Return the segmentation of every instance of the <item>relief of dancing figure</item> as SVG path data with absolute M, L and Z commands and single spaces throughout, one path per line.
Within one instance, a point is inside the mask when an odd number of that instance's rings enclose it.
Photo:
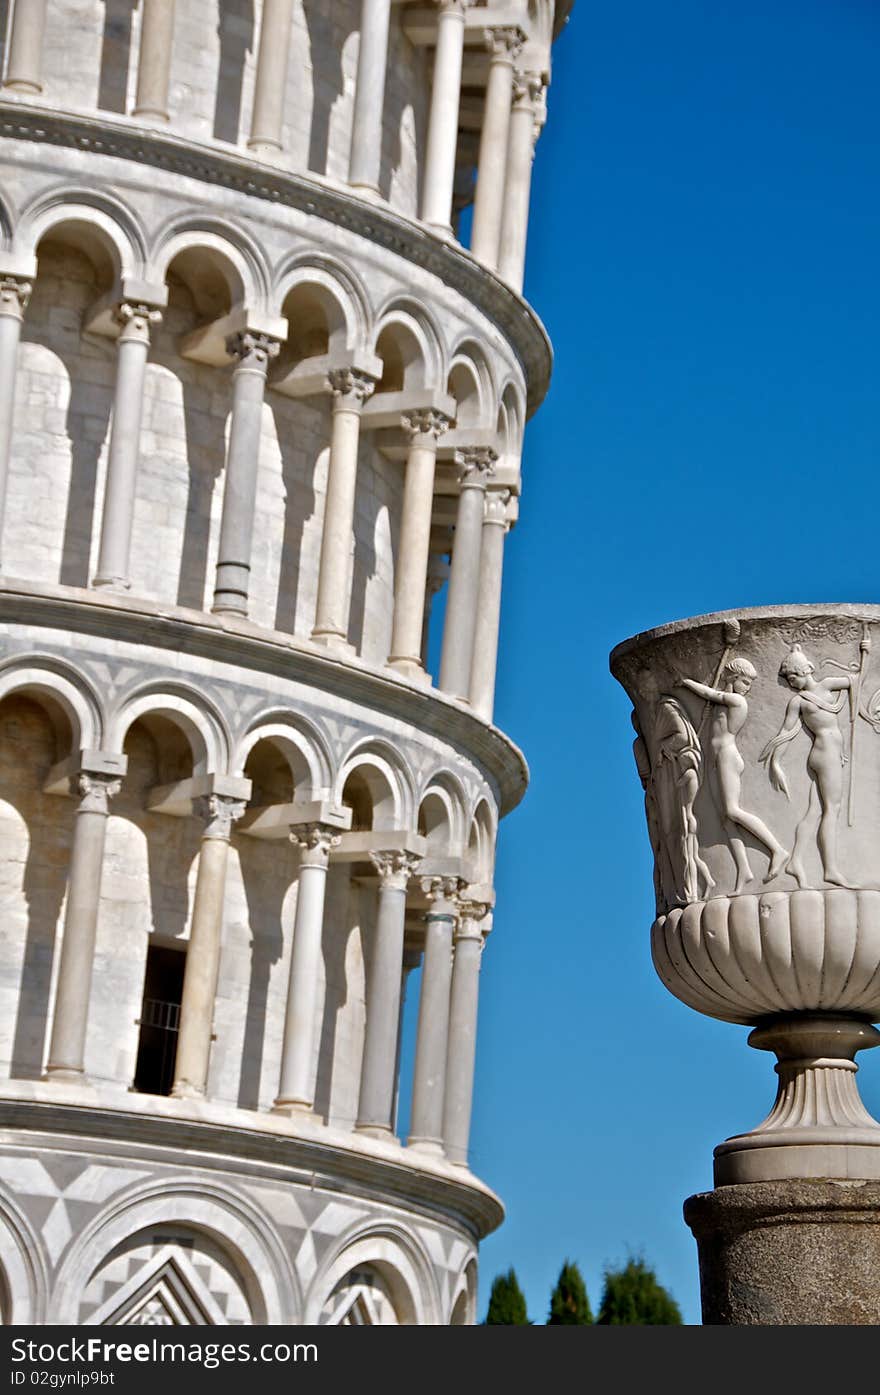
M 789 798 L 789 789 L 781 763 L 781 751 L 803 728 L 810 738 L 811 748 L 806 764 L 810 785 L 807 808 L 797 826 L 792 854 L 785 867 L 802 888 L 808 883 L 803 861 L 804 845 L 814 819 L 815 802 L 818 798 L 820 813 L 817 840 L 825 881 L 837 885 L 849 885 L 837 865 L 837 828 L 843 793 L 843 770 L 845 759 L 839 716 L 845 706 L 847 690 L 852 695 L 855 678 L 851 675 L 818 679 L 814 677 L 815 665 L 796 643 L 780 664 L 779 675 L 794 692 L 787 705 L 783 723 L 778 734 L 767 743 L 759 758 L 767 763 L 771 785 Z
M 716 885 L 700 853 L 697 821 L 694 810 L 702 768 L 702 754 L 698 736 L 681 704 L 670 695 L 661 695 L 657 706 L 653 733 L 655 756 L 653 764 L 653 785 L 660 822 L 666 838 L 668 858 L 676 887 L 669 903 L 697 901 Z
M 740 893 L 754 877 L 739 830 L 744 830 L 767 850 L 771 860 L 764 881 L 770 881 L 783 870 L 788 854 L 779 841 L 759 817 L 742 807 L 742 777 L 745 765 L 737 745 L 737 737 L 748 717 L 747 695 L 757 675 L 754 667 L 746 658 L 734 657 L 725 664 L 720 675 L 721 686 L 710 686 L 688 678 L 681 678 L 681 684 L 713 705 L 710 732 L 710 746 L 715 762 L 709 773 L 711 790 L 722 819 L 736 867 L 736 892 Z

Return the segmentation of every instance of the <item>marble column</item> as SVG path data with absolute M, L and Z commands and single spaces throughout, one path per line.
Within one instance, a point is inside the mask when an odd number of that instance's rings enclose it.
M 487 482 L 493 471 L 497 453 L 489 447 L 456 452 L 456 461 L 460 471 L 460 489 L 452 554 L 448 595 L 445 616 L 439 680 L 439 686 L 443 691 L 466 700 L 469 696 L 477 610 L 485 496 Z
M 273 153 L 282 150 L 282 131 L 285 91 L 287 79 L 292 15 L 292 0 L 264 0 L 262 14 L 249 148 L 256 153 Z
M 450 1162 L 466 1167 L 468 1163 L 468 1149 L 474 1076 L 480 964 L 484 939 L 479 923 L 487 912 L 487 906 L 465 903 L 454 936 L 454 954 L 452 972 L 443 1123 L 444 1150 Z
M 76 814 L 70 858 L 65 916 L 47 1071 L 50 1079 L 76 1084 L 83 1079 L 85 1050 L 109 802 L 122 786 L 117 775 L 83 773 L 78 776 L 77 790 L 80 800 Z
M 451 423 L 443 414 L 432 409 L 405 414 L 401 423 L 411 437 L 405 472 L 401 526 L 396 570 L 390 665 L 410 677 L 424 677 L 421 653 L 435 476 L 437 441 Z
M 456 878 L 425 878 L 421 886 L 430 900 L 430 909 L 426 916 L 425 944 L 418 1017 L 410 1132 L 407 1146 L 442 1157 L 445 1084 L 448 1040 L 453 935 L 458 913 L 454 898 L 459 885 Z
M 493 716 L 501 606 L 504 541 L 508 530 L 507 507 L 510 496 L 509 490 L 488 490 L 485 498 L 477 608 L 470 682 L 470 703 L 475 713 L 490 722 Z
M 514 63 L 526 36 L 518 26 L 503 26 L 486 30 L 486 41 L 490 54 L 490 61 L 479 153 L 470 250 L 475 257 L 494 271 L 498 261 L 513 88 Z
M 339 844 L 339 833 L 327 825 L 315 823 L 295 828 L 289 836 L 301 848 L 301 856 L 287 1000 L 283 1037 L 279 1088 L 273 1111 L 281 1113 L 311 1113 L 314 1104 L 315 1074 L 314 1050 L 317 1006 L 317 987 L 320 964 L 325 893 L 330 850 Z
M 333 395 L 332 430 L 322 537 L 315 624 L 311 638 L 325 642 L 347 645 L 351 588 L 350 570 L 355 511 L 360 417 L 363 404 L 375 389 L 375 378 L 351 369 L 335 369 L 328 374 L 328 384 Z
M 279 353 L 280 343 L 263 334 L 244 331 L 232 335 L 227 342 L 227 352 L 239 361 L 233 373 L 233 396 L 214 598 L 212 609 L 214 613 L 247 616 L 262 414 L 268 362 Z
M 390 1138 L 393 1133 L 398 1037 L 400 1020 L 407 884 L 419 864 L 419 858 L 400 850 L 369 854 L 380 879 L 378 908 L 366 994 L 366 1024 L 356 1129 L 376 1136 Z
M 130 549 L 138 463 L 146 365 L 150 344 L 151 327 L 161 322 L 161 310 L 146 304 L 124 301 L 117 307 L 115 318 L 122 327 L 117 343 L 116 379 L 97 573 L 93 582 L 93 586 L 120 589 L 129 588 Z
M 539 130 L 537 119 L 541 109 L 543 85 L 541 78 L 534 73 L 516 73 L 514 85 L 514 101 L 510 121 L 507 162 L 498 265 L 499 276 L 514 290 L 520 292 L 523 284 L 533 159 L 536 138 Z
M 212 794 L 199 801 L 199 813 L 206 822 L 200 845 L 198 867 L 185 969 L 172 1096 L 180 1098 L 204 1096 L 206 1090 L 220 958 L 228 851 L 233 824 L 245 812 L 245 801 Z
M 47 6 L 47 0 L 14 0 L 12 21 L 9 33 L 7 70 L 3 86 L 15 91 L 35 94 L 43 91 L 42 72 L 42 55 Z
M 168 100 L 174 31 L 175 0 L 141 0 L 141 25 L 135 103 L 132 115 L 166 123 L 169 119 Z
M 2 548 L 2 533 L 5 513 L 14 415 L 14 407 L 19 343 L 24 314 L 32 288 L 31 282 L 15 276 L 0 275 L 0 548 Z
M 422 220 L 443 235 L 450 236 L 453 192 L 457 146 L 465 13 L 471 0 L 436 0 L 439 13 L 428 129 L 422 204 Z
M 358 57 L 348 181 L 352 186 L 378 193 L 382 148 L 385 88 L 389 33 L 391 0 L 362 0 Z

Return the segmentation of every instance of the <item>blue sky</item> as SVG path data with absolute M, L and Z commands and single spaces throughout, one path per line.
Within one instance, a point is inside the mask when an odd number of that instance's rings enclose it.
M 527 430 L 521 522 L 508 540 L 497 719 L 526 752 L 532 769 L 531 791 L 501 828 L 495 928 L 484 957 L 472 1165 L 505 1199 L 509 1219 L 482 1247 L 481 1318 L 493 1274 L 514 1264 L 535 1320 L 544 1322 L 551 1287 L 566 1256 L 579 1261 L 596 1307 L 603 1266 L 641 1250 L 693 1322 L 699 1321 L 696 1249 L 680 1215 L 684 1197 L 711 1186 L 712 1146 L 761 1120 L 773 1097 L 772 1057 L 746 1047 L 746 1029 L 706 1020 L 669 996 L 654 974 L 648 949 L 653 893 L 641 793 L 632 760 L 628 700 L 608 674 L 607 652 L 628 634 L 673 618 L 741 605 L 794 601 L 878 599 L 878 327 L 880 9 L 870 0 L 623 0 L 611 5 L 579 0 L 557 45 L 547 124 L 536 159 L 526 293 L 548 326 L 557 353 L 552 392 Z M 862 1096 L 879 1115 L 880 1051 L 862 1056 Z

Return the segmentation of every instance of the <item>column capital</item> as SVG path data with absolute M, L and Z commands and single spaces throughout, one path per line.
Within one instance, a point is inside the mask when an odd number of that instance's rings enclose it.
M 383 888 L 405 891 L 410 879 L 418 869 L 422 859 L 417 855 L 403 850 L 371 851 L 369 857 L 379 876 Z
M 112 320 L 121 327 L 120 341 L 136 339 L 149 344 L 151 328 L 160 324 L 162 320 L 162 310 L 158 307 L 147 303 L 128 300 L 122 300 L 114 308 Z
M 458 907 L 459 917 L 454 936 L 455 943 L 466 940 L 478 941 L 482 946 L 488 929 L 482 924 L 490 911 L 490 905 L 458 898 Z
M 425 876 L 420 879 L 421 890 L 430 904 L 430 909 L 425 915 L 426 921 L 442 919 L 447 920 L 456 920 L 459 915 L 457 897 L 465 884 L 462 878 L 454 876 Z
M 502 526 L 507 531 L 509 524 L 507 510 L 511 494 L 510 489 L 487 489 L 484 505 L 484 523 L 488 525 L 495 525 Z
M 230 357 L 238 359 L 238 366 L 249 367 L 265 373 L 269 362 L 279 354 L 281 345 L 279 340 L 261 332 L 244 329 L 236 331 L 226 337 L 225 344 L 226 352 Z
M 290 839 L 301 851 L 301 867 L 327 868 L 331 851 L 340 844 L 340 831 L 331 825 L 314 822 L 300 825 L 290 829 Z
M 89 772 L 79 772 L 76 782 L 76 790 L 80 798 L 79 812 L 107 815 L 109 811 L 109 800 L 118 793 L 121 788 L 122 780 L 118 775 Z
M 428 436 L 433 437 L 435 441 L 452 425 L 452 419 L 444 413 L 434 408 L 419 408 L 408 411 L 404 411 L 401 416 L 401 427 L 408 434 L 413 442 L 417 436 Z
M 508 62 L 512 64 L 520 52 L 526 40 L 526 33 L 519 25 L 511 24 L 488 27 L 484 32 L 484 39 L 485 45 L 490 55 L 490 62 Z
M 513 102 L 514 108 L 528 108 L 537 113 L 541 106 L 545 82 L 538 73 L 516 69 L 514 73 L 514 85 Z
M 247 807 L 246 801 L 234 797 L 214 793 L 198 797 L 193 801 L 197 815 L 203 819 L 205 823 L 203 838 L 216 839 L 228 841 L 231 836 L 233 823 L 242 817 Z
M 5 274 L 0 274 L 0 315 L 15 318 L 22 319 L 32 291 L 32 280 L 23 277 Z
M 359 410 L 376 389 L 377 381 L 375 377 L 354 367 L 331 368 L 327 374 L 327 386 L 334 398 L 334 405 L 353 410 Z
M 452 14 L 464 17 L 466 11 L 474 2 L 474 0 L 435 0 L 437 7 L 441 14 Z
M 465 447 L 455 450 L 454 461 L 459 473 L 460 488 L 474 488 L 485 489 L 489 479 L 493 473 L 498 454 L 493 447 Z

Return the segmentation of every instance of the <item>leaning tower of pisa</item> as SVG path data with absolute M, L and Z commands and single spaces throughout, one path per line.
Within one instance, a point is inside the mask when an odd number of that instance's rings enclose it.
M 496 830 L 527 784 L 524 757 L 492 721 L 504 540 L 518 515 L 523 424 L 547 391 L 551 349 L 521 291 L 533 147 L 544 120 L 551 45 L 569 6 L 558 0 L 99 0 L 0 0 L 0 531 L 0 1309 L 7 1324 L 473 1323 L 477 1244 L 503 1218 L 499 1199 L 468 1168 L 479 966 L 493 918 Z

